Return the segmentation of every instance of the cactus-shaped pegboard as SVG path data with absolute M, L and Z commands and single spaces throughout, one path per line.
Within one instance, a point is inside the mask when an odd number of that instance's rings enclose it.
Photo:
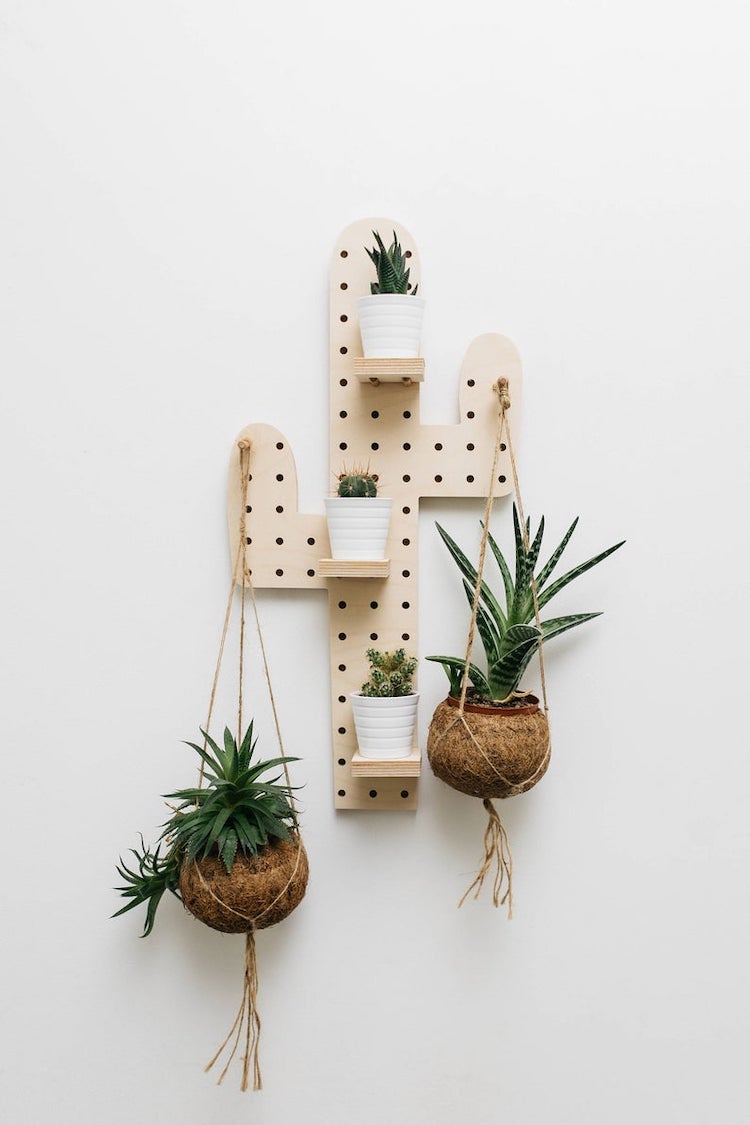
M 365 250 L 377 229 L 388 241 L 394 231 L 410 260 L 411 282 L 424 294 L 416 245 L 408 231 L 390 219 L 371 218 L 347 226 L 336 243 L 330 272 L 330 480 L 335 480 L 344 464 L 365 463 L 379 478 L 379 494 L 393 498 L 387 562 L 332 561 L 325 515 L 299 513 L 294 458 L 285 437 L 276 428 L 258 423 L 246 426 L 237 437 L 251 441 L 251 463 L 246 520 L 249 568 L 255 588 L 327 588 L 329 597 L 333 782 L 337 809 L 415 809 L 421 760 L 418 745 L 410 757 L 396 762 L 362 759 L 357 750 L 349 693 L 360 687 L 367 674 L 366 648 L 392 649 L 401 647 L 418 654 L 419 498 L 486 497 L 497 429 L 498 399 L 493 387 L 500 377 L 507 377 L 513 406 L 510 417 L 515 440 L 519 419 L 522 364 L 513 342 L 498 334 L 481 335 L 470 344 L 461 367 L 458 392 L 460 419 L 458 424 L 424 425 L 420 422 L 419 393 L 425 370 L 423 359 L 363 359 L 356 298 L 369 294 L 374 271 Z M 230 542 L 236 543 L 242 503 L 238 481 L 238 449 L 234 447 L 229 476 Z M 512 489 L 507 452 L 502 447 L 494 494 L 505 495 Z

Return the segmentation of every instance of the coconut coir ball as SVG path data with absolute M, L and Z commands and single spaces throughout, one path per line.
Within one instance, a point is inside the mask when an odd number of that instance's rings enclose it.
M 295 909 L 304 896 L 309 872 L 307 856 L 301 841 L 276 840 L 264 847 L 257 856 L 248 856 L 238 852 L 229 875 L 219 856 L 209 856 L 182 867 L 179 880 L 180 891 L 187 910 L 207 926 L 226 933 L 240 933 L 268 927 L 282 920 Z
M 427 750 L 431 766 L 436 776 L 458 791 L 480 798 L 503 798 L 527 791 L 545 774 L 549 762 L 549 731 L 546 717 L 539 709 L 532 714 L 477 714 L 466 711 L 461 722 L 458 710 L 444 701 L 436 708 L 429 732 Z

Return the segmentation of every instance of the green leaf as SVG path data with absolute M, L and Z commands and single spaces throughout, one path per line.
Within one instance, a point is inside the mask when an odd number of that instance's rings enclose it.
M 460 693 L 465 663 L 463 659 L 446 656 L 427 656 L 428 660 L 439 663 L 444 667 L 453 687 L 455 675 L 459 677 L 459 693 Z M 469 680 L 479 695 L 489 696 L 489 685 L 483 673 L 472 663 L 469 667 Z
M 601 615 L 601 612 L 588 612 L 558 617 L 549 619 L 541 623 L 542 625 L 543 638 L 545 641 L 561 634 L 578 625 Z
M 436 527 L 454 560 L 457 564 L 461 573 L 471 586 L 475 588 L 478 576 L 477 571 L 452 538 L 437 522 Z M 505 628 L 505 614 L 486 582 L 483 580 L 480 590 L 480 594 L 488 611 L 498 624 L 499 632 L 503 632 Z
M 621 541 L 613 546 L 572 569 L 559 578 L 539 594 L 538 601 L 540 609 L 546 604 L 559 592 L 572 581 L 602 561 L 621 547 L 625 541 Z
M 563 539 L 548 561 L 542 568 L 536 578 L 536 583 L 538 592 L 542 588 L 554 570 L 578 523 L 579 517 L 576 517 L 567 531 Z

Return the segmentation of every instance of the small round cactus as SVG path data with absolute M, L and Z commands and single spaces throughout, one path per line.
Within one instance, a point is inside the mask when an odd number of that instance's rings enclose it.
M 355 469 L 350 472 L 346 470 L 340 474 L 337 492 L 339 497 L 362 498 L 360 497 L 372 498 L 377 496 L 377 477 L 364 470 Z

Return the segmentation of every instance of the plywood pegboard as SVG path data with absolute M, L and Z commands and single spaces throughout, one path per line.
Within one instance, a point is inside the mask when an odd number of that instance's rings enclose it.
M 422 360 L 363 360 L 356 305 L 357 297 L 367 295 L 374 270 L 364 248 L 373 244 L 372 231 L 377 229 L 388 244 L 394 230 L 410 260 L 411 280 L 428 299 L 426 329 L 429 333 L 429 289 L 425 295 L 416 245 L 409 232 L 389 218 L 360 219 L 343 231 L 335 246 L 330 271 L 330 401 L 329 464 L 332 483 L 345 465 L 364 464 L 379 476 L 379 494 L 394 499 L 386 564 L 340 563 L 332 567 L 325 516 L 300 514 L 297 502 L 297 479 L 293 456 L 282 433 L 264 423 L 246 426 L 237 437 L 251 440 L 247 514 L 248 565 L 257 588 L 327 588 L 329 598 L 333 783 L 337 809 L 416 809 L 419 762 L 418 747 L 401 769 L 392 763 L 368 763 L 358 755 L 349 695 L 367 678 L 366 648 L 403 648 L 418 656 L 419 497 L 485 497 L 500 410 L 494 387 L 499 377 L 507 377 L 512 404 L 509 421 L 517 441 L 521 392 L 521 362 L 515 346 L 504 336 L 489 333 L 473 340 L 466 353 L 458 380 L 459 424 L 423 425 L 420 420 L 419 397 L 421 380 L 430 378 Z M 239 453 L 235 446 L 230 467 L 229 516 L 231 542 L 236 544 L 240 514 Z M 512 489 L 507 452 L 502 449 L 494 494 L 505 495 Z

